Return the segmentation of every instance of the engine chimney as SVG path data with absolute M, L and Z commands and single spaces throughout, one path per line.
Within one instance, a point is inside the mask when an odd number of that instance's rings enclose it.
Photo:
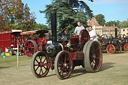
M 56 31 L 57 26 L 56 28 L 57 24 L 56 14 L 56 10 L 52 10 L 54 11 L 51 11 L 51 23 L 52 35 L 52 42 L 53 44 L 57 43 L 57 29 Z
M 117 28 L 115 28 L 115 38 L 117 38 Z

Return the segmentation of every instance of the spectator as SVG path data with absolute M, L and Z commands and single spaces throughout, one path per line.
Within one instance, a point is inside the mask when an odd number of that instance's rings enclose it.
M 90 40 L 97 41 L 98 41 L 98 38 L 95 30 L 93 30 L 91 26 L 88 28 L 88 29 L 90 37 Z

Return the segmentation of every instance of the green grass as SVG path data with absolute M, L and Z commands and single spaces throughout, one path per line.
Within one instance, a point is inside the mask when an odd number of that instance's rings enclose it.
M 33 76 L 31 69 L 31 58 L 30 58 L 26 56 L 19 56 L 19 67 L 16 67 L 16 56 L 7 56 L 4 60 L 3 56 L 0 56 L 0 84 L 3 85 L 39 85 L 128 85 L 128 55 L 127 57 L 128 53 L 127 52 L 123 52 L 117 54 L 117 53 L 110 55 L 112 54 L 103 53 L 103 62 L 102 67 L 100 71 L 95 73 L 87 73 L 84 68 L 77 66 L 73 71 L 70 78 L 63 80 L 58 79 L 58 78 L 55 73 L 55 71 L 49 71 L 48 75 L 46 77 L 42 78 L 37 78 Z
M 0 67 L 12 67 L 17 65 L 17 56 L 15 55 L 11 56 L 5 56 L 5 58 L 2 56 L 0 56 Z M 31 59 L 32 58 L 30 58 L 25 55 L 23 56 L 19 56 L 19 65 L 25 65 L 29 63 L 30 63 Z
M 2 56 L 0 56 L 0 67 L 12 67 L 17 65 L 17 56 L 15 55 L 11 55 L 13 56 L 5 56 L 5 58 Z M 31 61 L 31 58 L 26 56 L 26 55 L 22 56 L 19 56 L 19 65 L 25 65 L 29 63 L 30 65 Z M 103 52 L 103 56 L 110 55 L 112 54 L 104 53 Z M 127 54 L 128 54 L 128 52 L 122 51 L 120 54 L 124 53 Z M 115 52 L 115 54 L 116 54 L 116 53 Z

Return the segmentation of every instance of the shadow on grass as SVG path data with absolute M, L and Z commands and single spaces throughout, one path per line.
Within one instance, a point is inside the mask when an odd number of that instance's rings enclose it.
M 10 67 L 0 67 L 0 69 L 8 68 Z
M 57 74 L 51 74 L 49 75 L 45 76 L 48 77 L 56 75 Z
M 122 51 L 120 52 L 115 52 L 115 54 L 122 54 L 126 52 Z
M 103 63 L 101 68 L 100 71 L 103 71 L 109 69 L 113 67 L 113 64 L 116 64 L 114 63 Z
M 86 72 L 85 68 L 81 68 L 83 67 L 76 69 L 75 68 L 72 72 L 71 77 L 76 77 L 82 75 L 86 73 L 89 73 L 87 72 Z M 99 72 L 102 71 L 112 68 L 114 63 L 103 63 L 101 68 Z M 46 77 L 55 76 L 57 74 L 49 74 L 51 75 L 47 75 Z M 70 79 L 69 77 L 68 79 Z
M 78 68 L 80 69 L 76 69 L 72 71 L 71 77 L 76 77 L 86 73 L 85 69 L 83 68 Z M 49 74 L 51 75 L 47 75 L 46 77 L 57 76 L 56 74 Z M 68 79 L 70 79 L 69 77 Z
M 72 72 L 71 78 L 72 77 L 76 77 L 84 74 L 87 73 L 85 69 L 86 68 L 81 68 L 77 69 L 74 69 Z
M 72 77 L 76 77 L 82 75 L 86 73 L 89 73 L 87 72 L 86 72 L 85 68 L 81 68 L 73 70 L 72 75 Z M 102 71 L 112 68 L 114 63 L 103 63 L 101 68 L 99 72 Z

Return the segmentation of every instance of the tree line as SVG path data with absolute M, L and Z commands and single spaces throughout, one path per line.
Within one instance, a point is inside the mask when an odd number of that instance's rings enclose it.
M 101 26 L 115 26 L 119 28 L 127 28 L 128 26 L 128 20 L 124 21 L 122 21 L 122 22 L 118 20 L 114 21 L 110 21 L 106 22 L 105 17 L 103 14 L 99 14 L 95 16 L 96 19 Z
M 93 12 L 85 2 L 80 0 L 52 0 L 52 3 L 48 5 L 46 5 L 46 9 L 44 10 L 40 10 L 40 13 L 45 13 L 45 17 L 47 20 L 47 26 L 45 25 L 36 23 L 35 18 L 36 15 L 35 14 L 30 12 L 30 9 L 27 4 L 23 4 L 22 1 L 23 0 L 0 0 L 0 28 L 1 32 L 3 30 L 20 29 L 24 31 L 37 30 L 44 29 L 49 30 L 47 29 L 51 29 L 50 12 L 48 11 L 53 10 L 57 10 L 57 27 L 60 33 L 62 29 L 67 29 L 67 30 L 72 32 L 77 25 L 76 23 L 79 21 L 81 21 L 86 28 L 87 24 L 87 21 L 93 17 L 95 17 L 96 18 L 100 25 L 104 26 L 116 26 L 120 28 L 123 28 L 128 27 L 128 21 L 122 21 L 124 22 L 116 21 L 112 21 L 106 22 L 105 17 L 104 15 L 100 14 L 94 16 Z M 92 0 L 88 0 L 92 2 L 94 1 Z

